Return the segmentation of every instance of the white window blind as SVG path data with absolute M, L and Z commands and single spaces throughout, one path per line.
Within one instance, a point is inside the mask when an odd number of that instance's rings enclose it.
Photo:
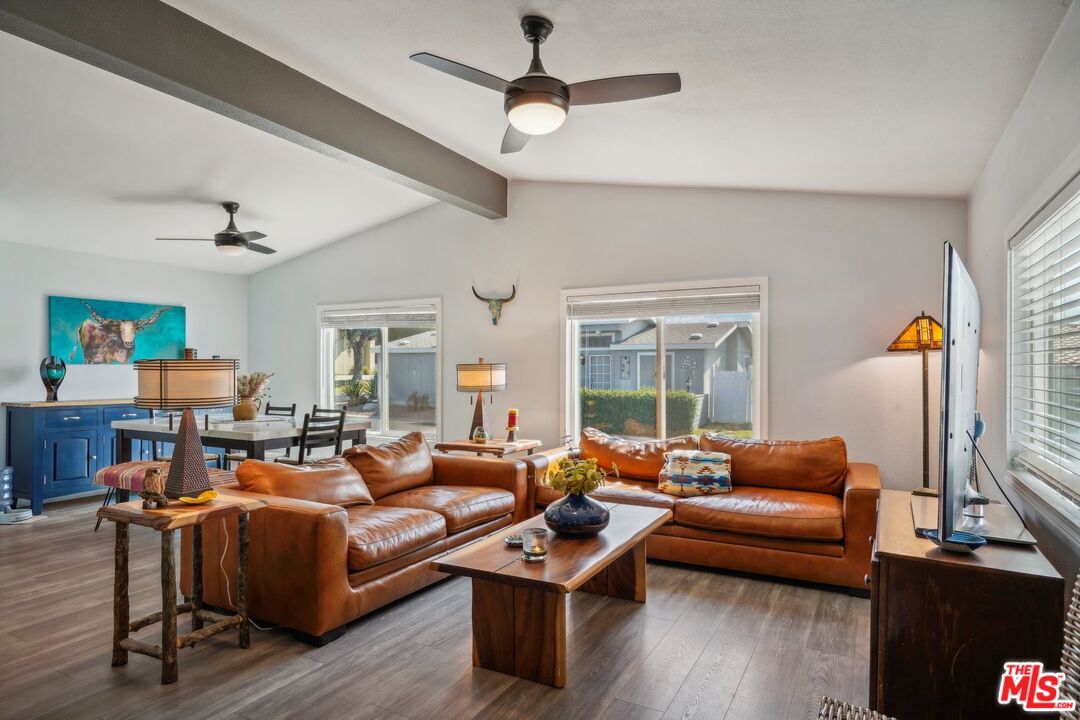
M 416 305 L 409 306 L 364 307 L 341 309 L 324 309 L 320 311 L 320 323 L 322 327 L 344 329 L 378 327 L 436 329 L 436 309 L 434 305 Z
M 1010 428 L 1010 447 L 1014 458 L 1056 484 L 1070 495 L 1080 499 L 1080 194 L 1076 194 L 1032 231 L 1024 233 L 1014 240 L 1010 253 Z
M 752 312 L 760 310 L 761 288 L 757 285 L 741 285 L 743 286 L 687 288 L 675 290 L 569 295 L 567 299 L 567 318 L 573 320 L 588 319 L 655 317 Z

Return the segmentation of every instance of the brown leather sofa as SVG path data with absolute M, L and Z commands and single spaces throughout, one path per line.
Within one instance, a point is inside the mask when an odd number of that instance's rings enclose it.
M 541 508 L 562 495 L 543 482 L 549 464 L 570 454 L 596 458 L 606 470 L 617 464 L 620 477 L 609 475 L 607 484 L 592 496 L 602 501 L 663 507 L 673 510 L 673 521 L 655 531 L 647 540 L 647 554 L 653 558 L 865 589 L 871 561 L 871 536 L 875 533 L 877 501 L 881 485 L 876 465 L 847 462 L 845 441 L 838 437 L 812 441 L 777 441 L 741 440 L 705 433 L 699 439 L 689 436 L 660 441 L 634 442 L 587 429 L 582 434 L 579 450 L 562 448 L 526 457 L 532 493 L 530 504 Z M 657 482 L 665 451 L 697 448 L 730 454 L 733 489 L 728 493 L 682 498 L 657 492 Z
M 248 609 L 252 618 L 294 629 L 304 640 L 320 646 L 342 635 L 347 623 L 447 576 L 428 569 L 431 559 L 528 517 L 527 467 L 517 460 L 431 454 L 420 432 L 385 445 L 350 448 L 344 456 L 296 467 L 250 460 L 243 462 L 236 471 L 237 483 L 220 488 L 232 493 L 253 494 L 268 504 L 249 516 Z M 236 608 L 236 518 L 204 526 L 203 601 L 216 607 Z M 182 533 L 182 591 L 190 596 L 191 533 Z M 218 565 L 225 548 L 224 574 Z

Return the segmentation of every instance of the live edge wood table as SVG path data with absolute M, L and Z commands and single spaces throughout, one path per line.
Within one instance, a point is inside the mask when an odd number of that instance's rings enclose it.
M 178 680 L 177 651 L 231 628 L 237 628 L 240 648 L 248 648 L 250 643 L 246 605 L 246 577 L 248 534 L 247 521 L 249 513 L 266 505 L 262 500 L 223 494 L 206 505 L 185 505 L 177 501 L 162 509 L 144 510 L 140 500 L 100 508 L 97 516 L 116 523 L 112 667 L 126 666 L 129 651 L 160 659 L 162 667 L 161 684 L 170 684 Z M 237 614 L 221 617 L 202 608 L 202 523 L 238 514 L 238 555 Z M 132 621 L 129 618 L 128 574 L 129 528 L 131 524 L 148 527 L 161 533 L 161 567 L 162 611 Z M 193 533 L 193 584 L 191 601 L 177 605 L 173 534 L 177 529 L 191 526 Z M 158 622 L 162 624 L 161 645 L 150 645 L 130 638 L 129 634 Z M 192 633 L 177 635 L 177 616 L 183 613 L 192 613 Z
M 566 681 L 566 595 L 579 590 L 640 602 L 646 601 L 646 537 L 673 517 L 670 510 L 628 505 L 608 505 L 610 525 L 596 537 L 573 539 L 549 533 L 549 551 L 546 561 L 531 564 L 521 560 L 522 550 L 506 546 L 502 538 L 531 527 L 545 527 L 543 516 L 536 516 L 432 562 L 433 570 L 472 577 L 473 665 L 562 688 Z
M 486 443 L 478 443 L 468 440 L 463 440 L 439 442 L 434 445 L 435 450 L 443 453 L 456 452 L 474 452 L 478 457 L 487 454 L 499 457 L 522 452 L 532 455 L 534 451 L 542 446 L 542 442 L 538 440 L 521 439 L 513 442 L 506 442 L 490 441 Z

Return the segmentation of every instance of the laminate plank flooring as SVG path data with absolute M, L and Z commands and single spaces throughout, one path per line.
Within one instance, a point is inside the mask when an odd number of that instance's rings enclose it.
M 325 717 L 389 720 L 545 718 L 623 720 L 813 720 L 822 692 L 865 704 L 868 691 L 869 602 L 832 589 L 680 565 L 649 562 L 648 602 L 643 605 L 588 593 L 573 593 L 568 604 L 568 683 L 562 691 L 471 666 L 470 581 L 459 577 L 440 583 L 351 624 L 345 636 L 321 649 L 303 645 L 282 629 L 253 630 L 251 649 L 238 650 L 233 633 L 219 635 L 179 653 L 180 679 L 176 685 L 160 686 L 158 662 L 133 654 L 126 668 L 110 668 L 113 527 L 107 522 L 97 534 L 92 531 L 96 502 L 87 500 L 47 506 L 48 518 L 26 526 L 0 528 L 0 718 L 170 718 L 256 720 Z M 158 534 L 134 527 L 131 534 L 131 616 L 159 610 Z M 147 642 L 157 642 L 158 625 L 136 634 Z

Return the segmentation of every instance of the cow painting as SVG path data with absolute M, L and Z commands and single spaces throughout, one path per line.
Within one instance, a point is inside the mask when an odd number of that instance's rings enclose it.
M 93 319 L 84 320 L 78 328 L 77 341 L 69 356 L 69 360 L 73 360 L 80 346 L 83 352 L 83 362 L 89 364 L 131 363 L 134 353 L 137 334 L 156 322 L 171 307 L 161 307 L 146 319 L 128 320 L 101 317 L 88 302 L 82 301 Z

